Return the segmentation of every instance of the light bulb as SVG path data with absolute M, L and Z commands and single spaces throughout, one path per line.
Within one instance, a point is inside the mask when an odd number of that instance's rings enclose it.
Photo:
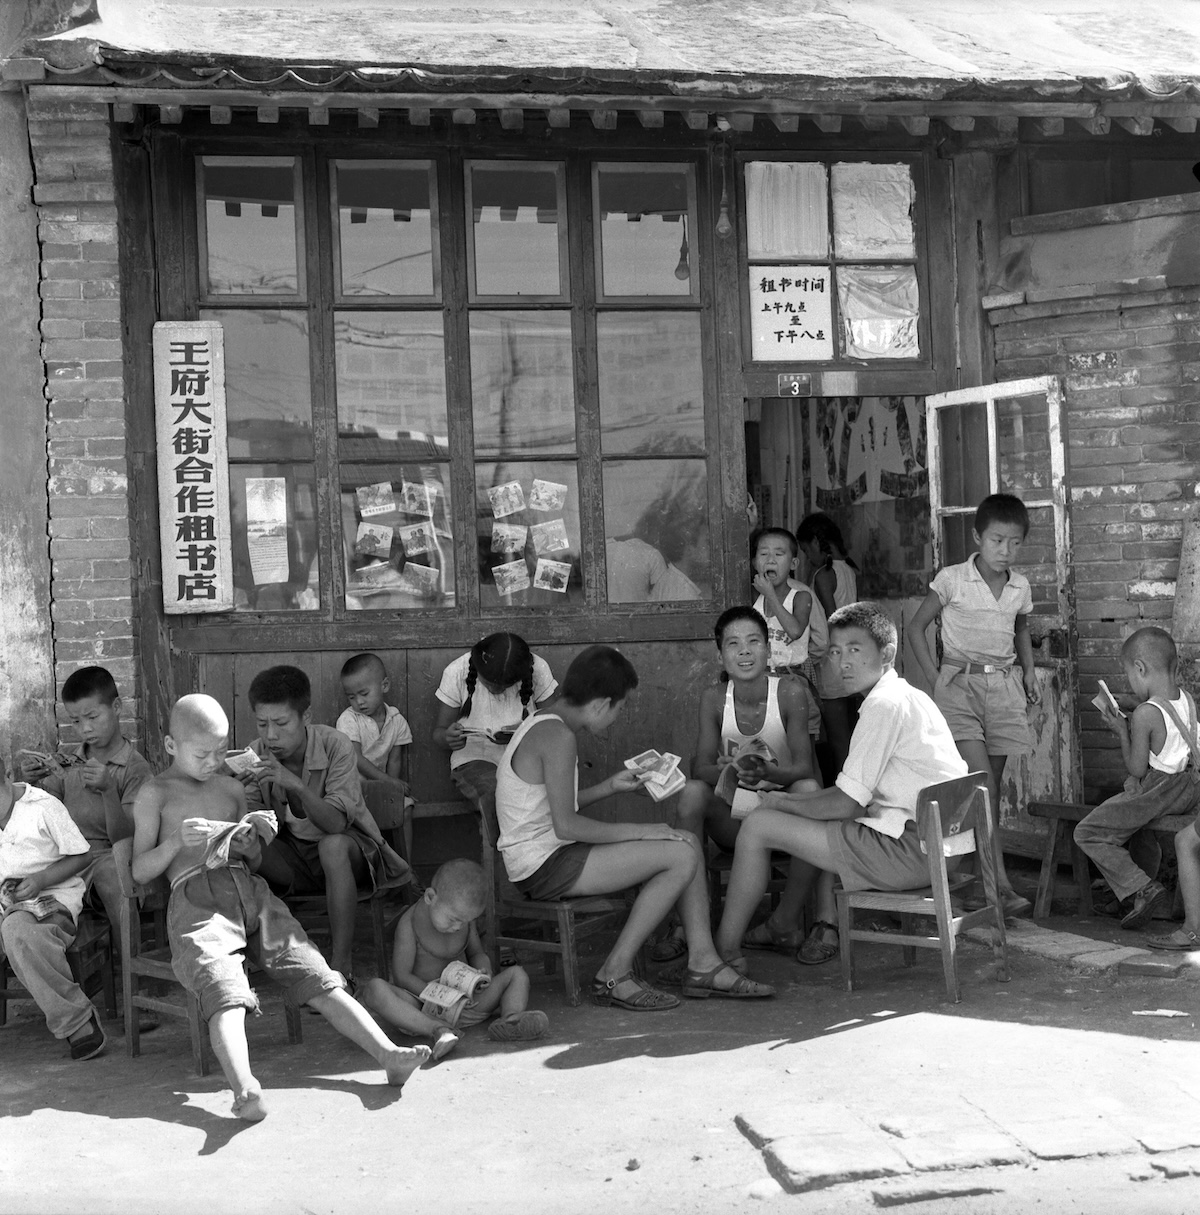
M 680 248 L 680 255 L 678 263 L 674 271 L 674 275 L 677 280 L 684 281 L 690 279 L 690 268 L 688 258 L 688 245 L 685 231 Z

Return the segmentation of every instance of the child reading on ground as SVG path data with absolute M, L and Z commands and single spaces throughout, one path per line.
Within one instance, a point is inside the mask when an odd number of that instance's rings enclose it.
M 6 955 L 16 976 L 43 1013 L 52 1035 L 68 1042 L 72 1060 L 87 1060 L 104 1052 L 106 1039 L 93 1005 L 73 977 L 65 952 L 74 941 L 85 888 L 81 875 L 89 863 L 89 845 L 59 799 L 32 785 L 12 783 L 6 765 L 0 765 L 0 916 L 0 953 Z
M 1139 628 L 1125 640 L 1121 653 L 1121 663 L 1138 704 L 1129 718 L 1109 705 L 1100 711 L 1105 723 L 1118 738 L 1129 775 L 1123 790 L 1094 809 L 1075 827 L 1074 840 L 1095 863 L 1111 887 L 1123 913 L 1120 926 L 1127 929 L 1141 929 L 1153 918 L 1169 918 L 1173 897 L 1156 878 L 1161 853 L 1155 841 L 1140 850 L 1139 860 L 1151 867 L 1149 873 L 1134 860 L 1127 845 L 1131 838 L 1156 817 L 1194 813 L 1200 805 L 1200 786 L 1188 739 L 1196 741 L 1196 707 L 1191 695 L 1177 684 L 1178 651 L 1170 635 L 1158 627 Z
M 745 789 L 785 789 L 791 792 L 816 790 L 808 730 L 809 702 L 801 682 L 767 674 L 768 642 L 766 621 L 751 607 L 730 607 L 716 622 L 715 635 L 725 682 L 705 690 L 701 695 L 697 745 L 692 767 L 693 778 L 684 786 L 678 806 L 677 825 L 704 840 L 706 832 L 721 848 L 732 851 L 743 819 L 714 789 L 738 746 L 760 737 L 775 757 L 738 781 Z M 794 862 L 780 902 L 768 919 L 746 935 L 746 947 L 779 949 L 795 954 L 799 949 L 802 961 L 825 961 L 820 932 L 814 929 L 811 948 L 796 929 L 814 872 L 809 866 Z M 659 944 L 654 955 L 660 961 L 686 952 L 681 933 Z M 677 952 L 663 948 L 668 943 L 677 945 Z
M 718 956 L 712 944 L 704 862 L 696 835 L 658 823 L 601 822 L 581 814 L 580 809 L 612 794 L 637 790 L 641 777 L 625 768 L 589 789 L 579 790 L 576 734 L 583 730 L 599 737 L 614 725 L 639 678 L 629 661 L 611 646 L 591 646 L 572 661 L 553 710 L 543 710 L 522 722 L 504 754 L 497 774 L 496 801 L 500 847 L 509 878 L 530 898 L 544 900 L 614 892 L 640 886 L 627 920 L 596 975 L 591 992 L 595 1003 L 636 1011 L 676 1008 L 680 1000 L 635 976 L 632 968 L 641 945 L 675 905 L 687 935 L 688 957 L 681 979 L 684 996 L 766 997 L 775 989 L 744 979 Z
M 356 752 L 358 775 L 363 779 L 387 781 L 407 793 L 407 786 L 401 778 L 406 748 L 412 741 L 411 729 L 399 710 L 384 700 L 391 686 L 383 662 L 374 653 L 360 653 L 347 660 L 341 671 L 341 681 L 349 706 L 337 719 L 335 728 L 350 738 Z
M 834 787 L 812 792 L 762 794 L 762 809 L 754 810 L 741 826 L 716 946 L 722 957 L 731 958 L 740 950 L 745 931 L 768 883 L 771 850 L 779 848 L 822 870 L 836 872 L 845 889 L 913 890 L 929 885 L 929 868 L 915 824 L 917 798 L 924 787 L 967 774 L 967 765 L 958 752 L 944 718 L 928 696 L 899 677 L 894 668 L 897 646 L 896 627 L 877 604 L 861 602 L 839 609 L 830 619 L 830 657 L 842 674 L 846 694 L 865 695 L 848 756 Z M 817 918 L 831 924 L 837 919 L 832 886 L 818 885 Z
M 403 1049 L 390 1042 L 361 1006 L 346 994 L 344 979 L 327 965 L 293 917 L 260 877 L 251 872 L 260 855 L 260 833 L 244 829 L 228 842 L 227 861 L 214 864 L 213 830 L 218 824 L 238 822 L 247 815 L 246 794 L 238 781 L 222 773 L 228 730 L 226 715 L 214 698 L 189 694 L 174 704 L 164 745 L 173 762 L 165 772 L 145 783 L 136 801 L 132 868 L 135 881 L 147 883 L 165 872 L 172 886 L 167 916 L 173 970 L 180 983 L 198 999 L 215 1053 L 234 1094 L 233 1113 L 246 1121 L 259 1121 L 267 1115 L 260 1084 L 251 1071 L 245 1032 L 246 1010 L 258 1012 L 258 1000 L 245 975 L 242 954 L 248 954 L 273 978 L 326 1018 L 334 1028 L 370 1054 L 385 1070 L 388 1083 L 400 1087 L 430 1054 L 429 1047 Z
M 331 965 L 343 974 L 353 993 L 352 948 L 359 888 L 399 885 L 412 879 L 407 863 L 386 844 L 363 799 L 353 744 L 335 728 L 311 722 L 311 688 L 307 674 L 294 666 L 276 666 L 259 673 L 250 684 L 248 695 L 259 737 L 251 746 L 261 762 L 241 776 L 249 809 L 273 809 L 279 821 L 278 836 L 263 850 L 259 873 L 284 896 L 325 893 L 329 913 Z
M 392 962 L 392 983 L 376 978 L 364 985 L 360 998 L 381 1020 L 403 1031 L 432 1039 L 434 1060 L 441 1058 L 455 1046 L 461 1036 L 455 1032 L 497 1017 L 488 1027 L 488 1036 L 495 1041 L 531 1040 L 545 1036 L 550 1021 L 544 1012 L 527 1009 L 530 987 L 527 972 L 516 964 L 494 975 L 474 924 L 485 908 L 484 872 L 476 862 L 460 859 L 447 862 L 438 869 L 422 900 L 406 911 L 397 925 Z M 449 963 L 462 962 L 488 979 L 462 1007 L 453 1024 L 422 1012 L 422 992 L 441 979 Z
M 1026 506 L 1012 494 L 994 494 L 984 499 L 975 513 L 973 539 L 979 550 L 961 564 L 949 566 L 939 572 L 905 633 L 911 652 L 934 689 L 933 698 L 945 717 L 969 770 L 988 772 L 992 810 L 998 823 L 1000 784 L 1007 758 L 1033 750 L 1026 706 L 1039 700 L 1028 621 L 1033 605 L 1028 580 L 1013 567 L 1030 526 Z M 1006 871 L 1002 852 L 999 848 L 997 874 L 1006 917 L 1030 912 L 1031 902 L 1014 891 Z M 926 629 L 941 614 L 943 658 L 940 670 L 935 665 L 926 640 Z
M 532 653 L 524 640 L 513 633 L 496 633 L 483 638 L 468 653 L 460 656 L 445 667 L 436 695 L 439 702 L 438 714 L 432 734 L 433 743 L 450 751 L 451 778 L 465 797 L 476 800 L 495 789 L 497 766 L 515 726 L 549 699 L 558 686 L 546 661 Z

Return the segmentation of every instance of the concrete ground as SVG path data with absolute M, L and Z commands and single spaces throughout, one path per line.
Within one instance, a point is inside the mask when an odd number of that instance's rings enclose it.
M 1200 1048 L 1195 1040 L 1198 985 L 1073 966 L 1070 959 L 1013 949 L 1009 984 L 991 978 L 990 950 L 968 941 L 959 956 L 964 1002 L 947 1006 L 937 956 L 923 951 L 916 969 L 904 970 L 897 949 L 859 946 L 859 992 L 842 991 L 837 963 L 809 969 L 777 955 L 753 954 L 752 972 L 779 985 L 779 996 L 768 1002 L 690 1001 L 674 1012 L 639 1014 L 565 1005 L 557 979 L 535 973 L 535 1004 L 551 1014 L 551 1036 L 526 1048 L 491 1044 L 477 1028 L 449 1058 L 416 1074 L 401 1095 L 319 1017 L 304 1015 L 304 1044 L 288 1046 L 279 998 L 249 1027 L 252 1055 L 272 1111 L 261 1125 L 236 1122 L 222 1078 L 195 1076 L 185 1032 L 173 1023 L 144 1038 L 142 1056 L 130 1059 L 112 1021 L 110 1051 L 95 1062 L 71 1063 L 30 1004 L 11 1004 L 9 1026 L 0 1031 L 0 1110 L 4 1112 L 0 1212 L 366 1212 L 396 1209 L 417 1213 L 736 1212 L 772 1206 L 784 1212 L 854 1212 L 890 1205 L 931 1212 L 1182 1212 L 1200 1207 Z M 1136 1016 L 1166 1006 L 1183 1017 Z

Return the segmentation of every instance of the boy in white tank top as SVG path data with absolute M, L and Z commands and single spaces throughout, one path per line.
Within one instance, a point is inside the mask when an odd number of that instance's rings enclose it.
M 1172 895 L 1154 878 L 1162 855 L 1150 832 L 1139 836 L 1139 859 L 1153 871 L 1149 873 L 1133 860 L 1127 844 L 1146 824 L 1161 816 L 1194 813 L 1200 803 L 1200 776 L 1191 757 L 1196 738 L 1196 708 L 1191 696 L 1177 685 L 1177 651 L 1171 636 L 1162 629 L 1150 627 L 1137 630 L 1124 642 L 1120 660 L 1138 703 L 1128 718 L 1109 709 L 1101 710 L 1106 725 L 1117 735 L 1129 775 L 1123 791 L 1101 804 L 1076 826 L 1073 838 L 1102 872 L 1121 905 L 1123 929 L 1143 929 L 1152 918 L 1170 916 Z

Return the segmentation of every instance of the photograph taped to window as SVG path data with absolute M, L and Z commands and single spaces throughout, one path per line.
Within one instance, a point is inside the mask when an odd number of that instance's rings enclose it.
M 316 478 L 312 465 L 274 464 L 231 464 L 229 474 L 235 611 L 312 611 L 320 607 L 316 512 Z

